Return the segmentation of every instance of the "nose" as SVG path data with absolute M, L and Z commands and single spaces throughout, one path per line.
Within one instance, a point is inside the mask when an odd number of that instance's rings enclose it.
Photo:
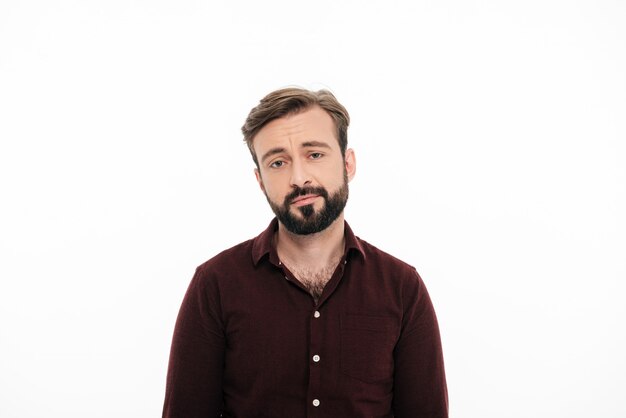
M 294 161 L 292 164 L 290 183 L 292 187 L 299 187 L 301 188 L 311 183 L 311 179 L 310 175 L 306 169 L 305 165 L 299 161 Z

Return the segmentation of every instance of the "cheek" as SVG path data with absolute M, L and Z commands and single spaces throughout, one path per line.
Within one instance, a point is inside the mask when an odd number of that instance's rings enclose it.
M 344 182 L 344 170 L 343 165 L 337 169 L 329 170 L 325 175 L 322 181 L 324 186 L 329 190 L 335 190 L 343 186 Z
M 263 182 L 263 188 L 264 192 L 271 200 L 276 201 L 282 201 L 286 195 L 286 191 L 285 187 L 282 187 L 280 183 L 275 180 L 277 179 L 268 179 Z

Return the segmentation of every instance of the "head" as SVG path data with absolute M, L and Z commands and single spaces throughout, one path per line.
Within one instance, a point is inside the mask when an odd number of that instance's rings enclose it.
M 256 166 L 255 173 L 257 180 L 271 207 L 281 223 L 292 233 L 304 235 L 323 231 L 342 215 L 348 196 L 348 183 L 355 174 L 355 161 L 354 152 L 347 148 L 347 130 L 349 123 L 348 113 L 330 92 L 324 90 L 316 92 L 294 88 L 288 88 L 269 93 L 250 113 L 242 130 Z
M 244 139 L 251 153 L 254 162 L 259 169 L 258 159 L 253 146 L 254 137 L 268 123 L 276 119 L 295 114 L 315 106 L 323 108 L 334 121 L 336 132 L 336 136 L 341 152 L 344 157 L 347 147 L 347 131 L 350 121 L 349 115 L 344 106 L 340 104 L 333 94 L 327 90 L 311 91 L 304 89 L 291 87 L 274 91 L 265 96 L 256 107 L 251 110 L 242 128 Z

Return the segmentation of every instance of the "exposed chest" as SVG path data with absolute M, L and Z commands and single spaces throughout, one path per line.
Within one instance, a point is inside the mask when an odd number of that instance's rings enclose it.
M 310 266 L 289 264 L 285 264 L 298 281 L 305 287 L 317 302 L 325 287 L 332 277 L 339 261 L 339 258 L 326 265 L 320 266 Z

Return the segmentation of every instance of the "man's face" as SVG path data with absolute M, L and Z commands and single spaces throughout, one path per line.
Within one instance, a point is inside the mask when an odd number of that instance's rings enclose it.
M 322 109 L 316 106 L 299 113 L 271 121 L 258 132 L 253 141 L 253 147 L 259 162 L 259 167 L 255 172 L 257 180 L 278 220 L 292 233 L 303 235 L 319 232 L 325 229 L 341 215 L 348 199 L 348 182 L 353 178 L 355 171 L 355 162 L 354 153 L 350 148 L 343 159 L 336 136 L 336 129 L 332 118 Z

